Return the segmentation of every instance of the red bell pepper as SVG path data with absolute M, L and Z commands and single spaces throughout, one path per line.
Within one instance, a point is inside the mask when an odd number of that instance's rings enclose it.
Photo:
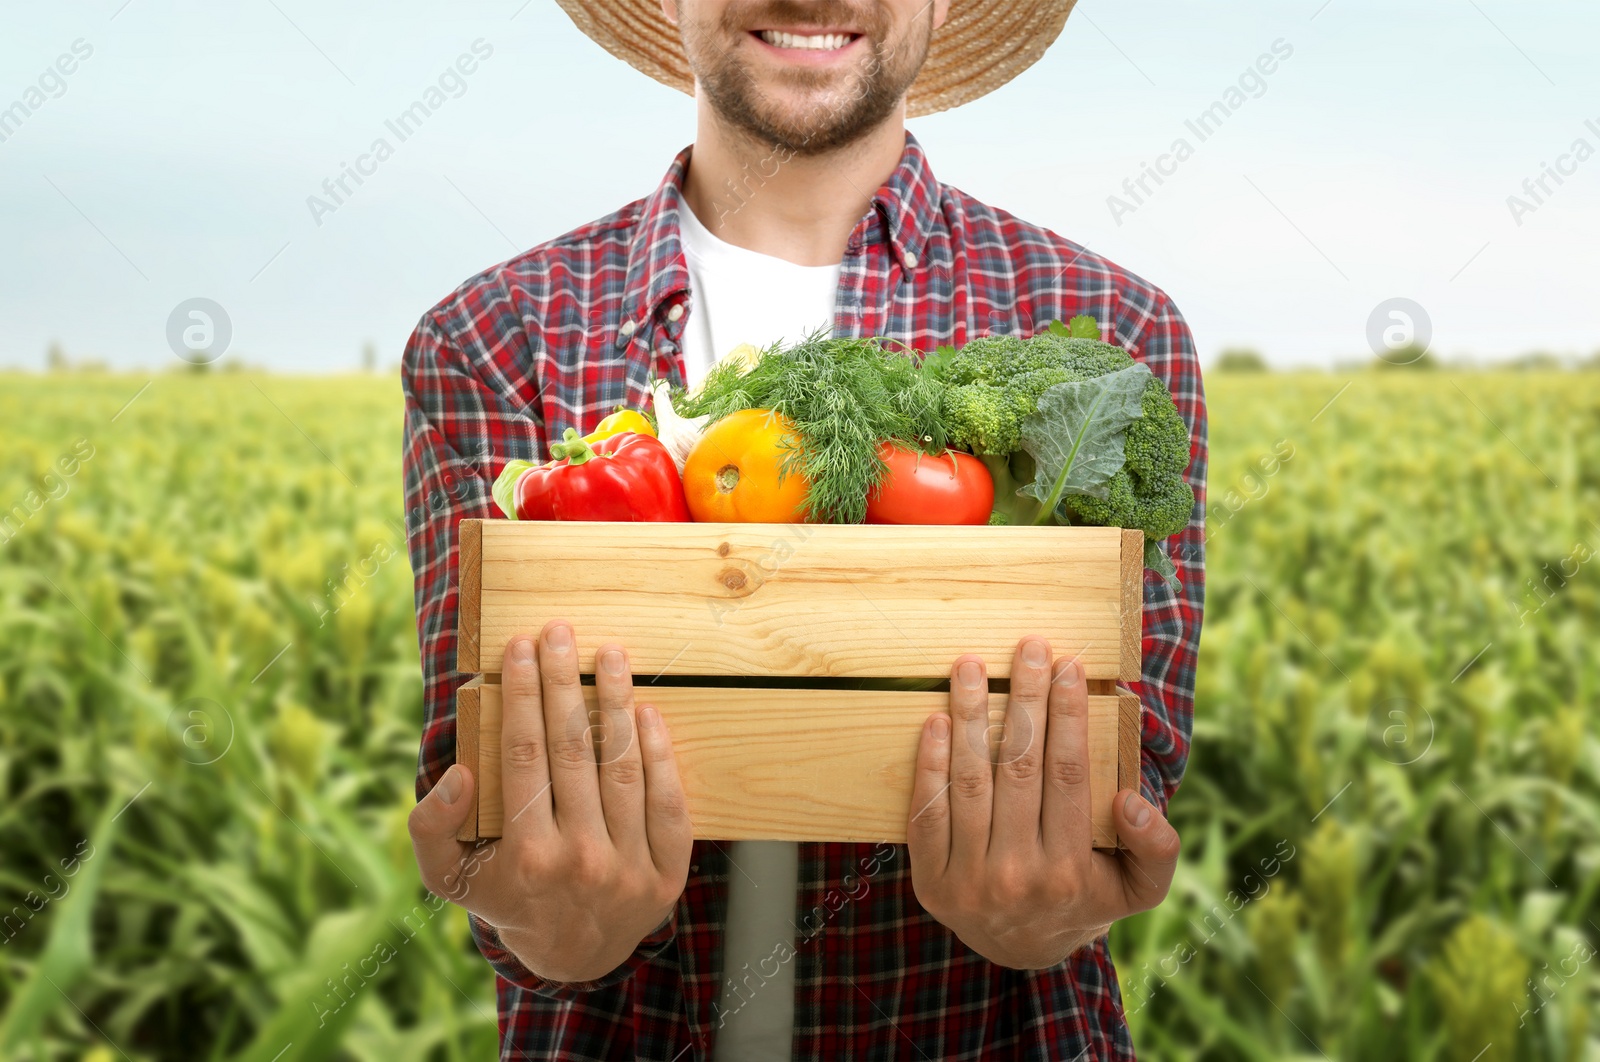
M 549 447 L 553 460 L 538 465 L 524 461 L 509 461 L 495 482 L 493 496 L 510 519 L 684 522 L 691 521 L 680 476 L 670 453 L 657 439 L 627 431 L 590 444 L 569 427 L 560 441 Z

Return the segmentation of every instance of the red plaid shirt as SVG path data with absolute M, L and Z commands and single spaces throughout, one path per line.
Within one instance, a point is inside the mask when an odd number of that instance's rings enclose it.
M 460 518 L 492 516 L 490 484 L 507 459 L 543 460 L 547 442 L 572 427 L 586 433 L 617 404 L 644 405 L 652 375 L 683 383 L 681 347 L 693 299 L 677 227 L 690 150 L 683 150 L 653 194 L 472 278 L 420 320 L 403 358 L 406 417 L 404 474 L 426 711 L 417 784 L 420 799 L 453 761 L 455 669 L 457 611 L 456 530 Z M 1147 572 L 1144 629 L 1142 791 L 1165 809 L 1187 762 L 1202 608 L 1206 418 L 1198 363 L 1186 322 L 1161 290 L 1075 244 L 937 182 L 917 141 L 908 134 L 902 159 L 850 236 L 836 296 L 836 334 L 889 336 L 925 352 L 987 333 L 1032 334 L 1051 321 L 1086 313 L 1167 383 L 1192 433 L 1190 479 L 1197 497 L 1191 524 L 1167 543 L 1183 584 L 1177 595 Z M 800 847 L 793 1058 L 1051 1059 L 1133 1059 L 1118 986 L 1104 937 L 1049 970 L 1021 971 L 995 966 L 965 947 L 915 900 L 905 846 L 808 842 Z M 471 930 L 497 976 L 502 1058 L 707 1060 L 716 1027 L 724 915 L 729 866 L 724 846 L 697 840 L 686 889 L 673 916 L 618 969 L 592 984 L 550 983 L 528 972 L 475 917 Z

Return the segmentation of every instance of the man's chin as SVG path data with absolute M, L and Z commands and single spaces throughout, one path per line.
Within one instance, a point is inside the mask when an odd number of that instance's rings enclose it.
M 757 115 L 767 137 L 802 154 L 808 153 L 807 145 L 827 144 L 834 145 L 842 130 L 863 125 L 852 112 L 862 104 L 854 93 L 831 88 L 822 90 L 799 88 L 767 92 Z
M 774 122 L 764 121 L 754 125 L 747 125 L 746 129 L 761 141 L 782 149 L 787 153 L 802 157 L 826 154 L 858 138 L 861 132 L 849 133 L 831 116 L 825 124 L 795 120 Z

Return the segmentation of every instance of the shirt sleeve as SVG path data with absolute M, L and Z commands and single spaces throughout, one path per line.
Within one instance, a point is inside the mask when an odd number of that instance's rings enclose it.
M 435 313 L 421 321 L 409 340 L 402 363 L 405 416 L 403 464 L 408 543 L 415 584 L 415 603 L 424 692 L 424 721 L 415 791 L 420 800 L 455 760 L 455 691 L 469 676 L 456 672 L 458 601 L 456 546 L 460 520 L 493 516 L 492 481 L 508 459 L 540 460 L 546 447 L 542 425 L 519 412 L 519 407 L 486 385 Z M 575 984 L 551 982 L 532 974 L 502 943 L 495 929 L 475 916 L 468 917 L 478 947 L 500 978 L 543 995 L 561 999 L 621 982 L 674 938 L 677 911 L 643 940 L 628 961 L 598 981 Z
M 614 986 L 626 980 L 658 953 L 675 937 L 677 925 L 677 910 L 676 906 L 666 920 L 642 940 L 628 959 L 614 970 L 596 980 L 579 982 L 558 982 L 545 979 L 530 972 L 502 943 L 496 929 L 475 915 L 468 915 L 472 935 L 479 949 L 500 977 L 549 998 L 571 1001 L 585 993 Z
M 504 438 L 510 421 L 498 400 L 472 372 L 469 363 L 432 314 L 420 323 L 409 340 L 401 365 L 405 407 L 403 468 L 408 548 L 414 576 L 414 597 L 424 691 L 424 723 L 416 783 L 417 799 L 428 793 L 455 758 L 455 692 L 467 677 L 456 672 L 458 597 L 456 548 L 460 520 L 490 517 L 492 502 L 490 491 L 495 472 L 509 455 L 496 451 L 495 440 Z M 531 421 L 515 430 L 518 436 L 537 444 L 539 431 Z
M 1141 762 L 1141 793 L 1164 813 L 1185 772 L 1192 732 L 1196 668 L 1205 594 L 1205 505 L 1208 456 L 1207 417 L 1200 369 L 1190 329 L 1173 304 L 1163 295 L 1136 345 L 1143 360 L 1165 381 L 1190 432 L 1190 461 L 1185 476 L 1196 498 L 1188 525 L 1164 543 L 1182 587 L 1175 592 L 1154 571 L 1145 571 L 1142 641 L 1143 669 L 1138 691 L 1143 707 Z

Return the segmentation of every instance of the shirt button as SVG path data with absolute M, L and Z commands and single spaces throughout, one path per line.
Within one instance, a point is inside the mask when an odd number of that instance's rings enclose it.
M 914 269 L 918 264 L 918 257 L 913 253 L 907 253 L 902 260 L 906 269 Z
M 697 873 L 699 869 L 698 864 L 692 864 L 690 870 Z
M 622 322 L 620 329 L 621 334 L 626 337 L 632 335 L 636 329 L 636 325 L 632 320 Z
M 675 322 L 679 320 L 683 317 L 684 312 L 682 304 L 674 304 L 668 312 L 667 317 L 669 321 Z

